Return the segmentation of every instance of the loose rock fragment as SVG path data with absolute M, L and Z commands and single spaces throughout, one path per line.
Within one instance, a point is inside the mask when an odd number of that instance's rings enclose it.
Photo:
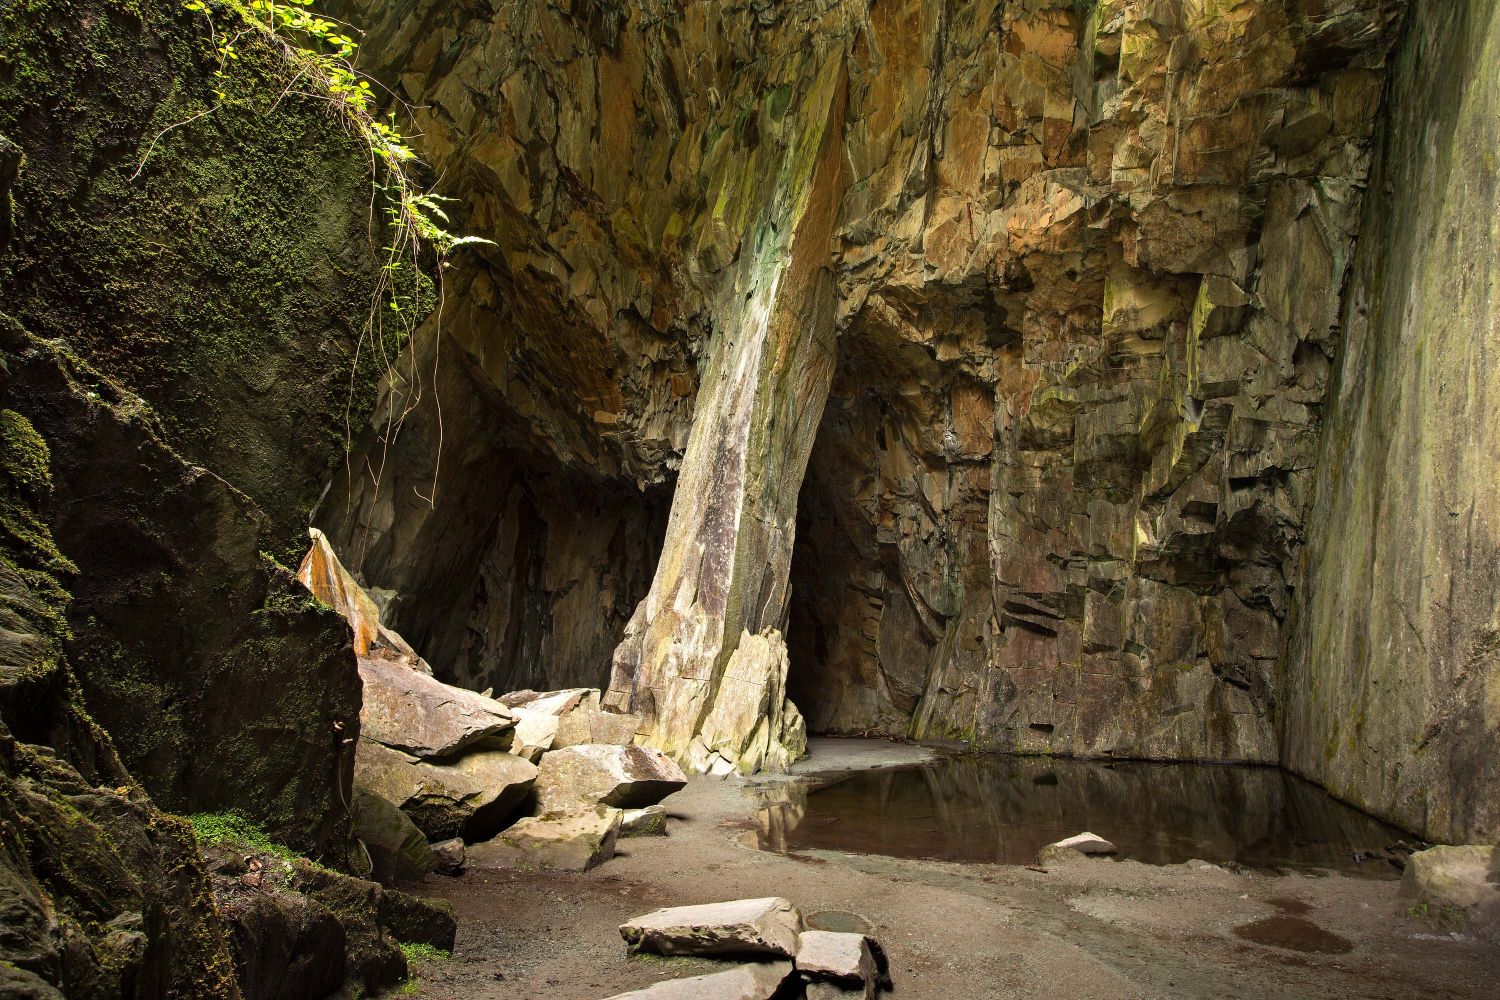
M 791 962 L 769 962 L 742 966 L 725 972 L 658 983 L 645 989 L 617 995 L 607 1000 L 770 1000 L 780 995 L 780 990 L 792 972 Z
M 1485 846 L 1437 846 L 1411 855 L 1404 870 L 1400 892 L 1403 897 L 1416 900 L 1438 916 L 1462 916 L 1462 922 L 1484 937 L 1500 941 L 1500 848 Z
M 587 871 L 613 857 L 620 824 L 621 810 L 600 806 L 587 812 L 555 813 L 522 819 L 487 842 L 471 846 L 468 850 L 468 860 L 471 865 L 483 867 L 536 867 L 576 871 Z
M 655 804 L 685 785 L 686 777 L 678 766 L 659 751 L 643 747 L 626 747 L 602 744 L 588 744 L 551 751 L 542 758 L 537 779 L 538 806 L 541 812 L 563 811 L 600 804 L 623 808 L 640 808 Z
M 786 899 L 778 896 L 717 903 L 659 909 L 621 925 L 620 931 L 630 950 L 668 955 L 740 956 L 747 957 L 764 955 L 790 957 L 797 953 L 802 921 L 799 911 Z
M 431 844 L 430 848 L 435 860 L 435 870 L 441 874 L 450 875 L 457 875 L 462 871 L 466 858 L 466 848 L 464 842 L 461 838 L 453 838 Z

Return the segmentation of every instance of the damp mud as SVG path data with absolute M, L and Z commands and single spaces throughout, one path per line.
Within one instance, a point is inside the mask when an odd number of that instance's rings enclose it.
M 773 852 L 835 851 L 903 858 L 1020 865 L 1034 863 L 1041 847 L 1086 830 L 1105 837 L 1119 848 L 1117 856 L 1155 865 L 1181 864 L 1193 860 L 1265 870 L 1324 870 L 1378 878 L 1398 878 L 1400 854 L 1412 841 L 1406 834 L 1337 800 L 1313 784 L 1274 768 L 1203 764 L 1085 761 L 999 755 L 945 756 L 916 766 L 832 775 L 800 785 L 778 787 L 758 817 L 757 846 Z

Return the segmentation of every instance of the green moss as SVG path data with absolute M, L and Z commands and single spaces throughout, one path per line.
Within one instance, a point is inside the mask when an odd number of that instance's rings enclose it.
M 401 943 L 399 946 L 408 963 L 444 961 L 451 957 L 449 952 L 424 943 Z
M 196 838 L 201 846 L 233 846 L 269 856 L 289 863 L 304 860 L 293 850 L 272 840 L 266 832 L 236 811 L 213 813 L 199 813 L 186 817 L 192 826 Z

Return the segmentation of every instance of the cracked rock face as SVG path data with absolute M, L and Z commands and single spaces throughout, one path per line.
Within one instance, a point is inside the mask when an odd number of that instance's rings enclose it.
M 632 4 L 384 4 L 347 0 L 336 10 L 367 30 L 371 68 L 416 108 L 425 154 L 466 208 L 465 228 L 497 242 L 455 270 L 440 338 L 473 395 L 541 464 L 594 476 L 617 499 L 602 520 L 641 517 L 643 490 L 674 484 L 660 555 L 640 553 L 628 617 L 618 587 L 604 589 L 615 649 L 608 704 L 642 716 L 641 737 L 695 768 L 779 766 L 798 751 L 802 712 L 811 730 L 953 737 L 1023 751 L 1278 761 L 1282 699 L 1308 695 L 1277 668 L 1295 603 L 1327 395 L 1400 0 L 1189 2 L 1033 0 Z M 572 659 L 565 679 L 542 651 L 529 661 L 552 683 L 599 683 L 604 665 Z M 726 684 L 747 641 L 768 644 L 755 677 Z M 405 529 L 371 515 L 360 525 L 377 549 Z M 739 721 L 710 741 L 715 719 L 767 721 L 764 738 Z M 370 488 L 345 484 L 357 508 Z

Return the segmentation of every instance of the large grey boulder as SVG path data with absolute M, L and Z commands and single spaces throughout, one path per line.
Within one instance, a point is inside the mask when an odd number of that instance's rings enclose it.
M 435 761 L 446 761 L 473 749 L 504 749 L 512 743 L 514 722 L 511 712 L 501 703 L 468 690 L 447 685 L 398 661 L 361 657 L 358 668 L 363 685 L 363 702 L 360 714 L 361 736 L 415 757 Z
M 542 757 L 536 786 L 540 812 L 565 811 L 602 804 L 620 808 L 641 808 L 655 804 L 685 785 L 686 778 L 681 769 L 662 753 L 651 748 L 606 744 L 587 744 L 554 750 Z
M 701 976 L 661 982 L 645 989 L 617 995 L 607 1000 L 772 1000 L 777 997 L 792 971 L 791 963 L 782 961 L 744 965 L 728 971 Z
M 449 764 L 439 765 L 424 761 L 361 737 L 357 747 L 355 764 L 356 782 L 403 810 L 431 841 L 461 836 L 477 840 L 494 834 L 522 803 L 536 779 L 537 766 L 504 751 L 477 751 Z
M 596 807 L 587 811 L 545 814 L 541 816 L 524 818 L 486 842 L 469 847 L 467 858 L 469 865 L 481 867 L 534 867 L 574 871 L 587 871 L 613 857 L 621 819 L 621 810 L 605 807 Z
M 406 814 L 393 804 L 358 783 L 354 788 L 351 801 L 352 833 L 365 847 L 370 857 L 372 867 L 371 878 L 386 885 L 396 880 L 419 878 L 434 868 L 438 860 L 424 835 Z
M 1401 896 L 1416 900 L 1432 917 L 1455 917 L 1483 937 L 1500 940 L 1500 848 L 1485 846 L 1439 846 L 1410 855 L 1402 879 Z
M 780 896 L 659 909 L 620 925 L 621 933 L 630 951 L 675 955 L 760 957 L 792 957 L 797 953 L 802 925 L 801 915 L 792 903 Z
M 820 986 L 833 987 L 822 992 L 842 996 L 861 995 L 867 1000 L 874 1000 L 882 986 L 889 986 L 888 964 L 883 951 L 875 940 L 864 934 L 808 930 L 801 933 L 795 962 L 798 972 L 809 985 L 810 996 L 820 991 Z

